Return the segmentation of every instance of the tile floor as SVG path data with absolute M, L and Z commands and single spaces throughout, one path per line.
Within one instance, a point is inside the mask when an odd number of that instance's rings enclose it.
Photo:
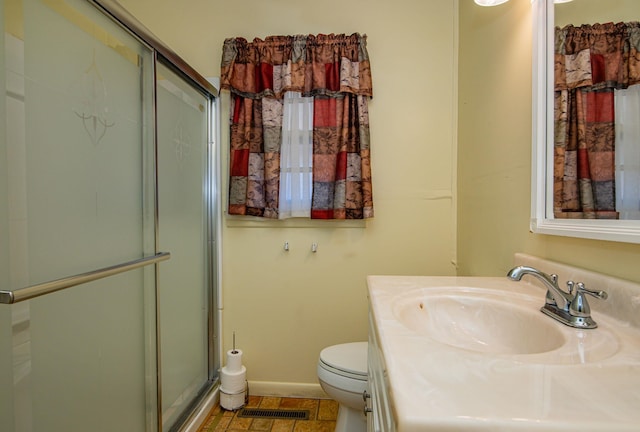
M 219 405 L 214 408 L 198 432 L 333 432 L 338 411 L 338 405 L 336 401 L 325 399 L 314 399 L 250 396 L 246 408 L 283 409 L 302 409 L 310 411 L 309 420 L 292 420 L 252 418 L 238 418 L 236 412 L 223 410 Z

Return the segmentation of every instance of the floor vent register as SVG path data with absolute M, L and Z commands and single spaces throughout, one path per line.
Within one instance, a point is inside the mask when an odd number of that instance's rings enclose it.
M 309 410 L 296 410 L 272 409 L 242 408 L 237 414 L 238 417 L 245 418 L 256 418 L 279 419 L 305 420 L 309 419 Z

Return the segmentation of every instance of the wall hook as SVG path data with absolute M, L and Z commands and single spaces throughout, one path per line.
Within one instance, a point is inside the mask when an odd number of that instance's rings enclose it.
M 288 252 L 289 250 L 289 242 L 287 241 L 285 241 L 284 246 L 284 250 Z
M 311 246 L 311 250 L 314 254 L 315 253 L 317 252 L 318 244 L 314 242 L 314 244 L 313 242 Z

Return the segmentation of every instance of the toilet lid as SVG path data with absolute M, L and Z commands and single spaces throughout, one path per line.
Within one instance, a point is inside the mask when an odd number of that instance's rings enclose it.
M 355 342 L 353 343 L 340 344 L 328 347 L 322 350 L 320 354 L 320 360 L 327 365 L 336 369 L 344 371 L 353 374 L 367 376 L 367 358 L 368 342 Z

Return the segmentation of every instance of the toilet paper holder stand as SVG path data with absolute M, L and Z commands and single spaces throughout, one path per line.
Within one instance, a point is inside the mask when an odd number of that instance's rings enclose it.
M 221 386 L 219 390 L 221 392 L 220 393 L 225 395 L 228 396 L 235 396 L 244 393 L 244 404 L 236 408 L 230 409 L 233 411 L 238 410 L 242 408 L 249 403 L 249 388 L 248 381 L 245 380 L 244 390 L 243 388 L 242 390 L 235 392 L 229 392 L 225 391 Z

